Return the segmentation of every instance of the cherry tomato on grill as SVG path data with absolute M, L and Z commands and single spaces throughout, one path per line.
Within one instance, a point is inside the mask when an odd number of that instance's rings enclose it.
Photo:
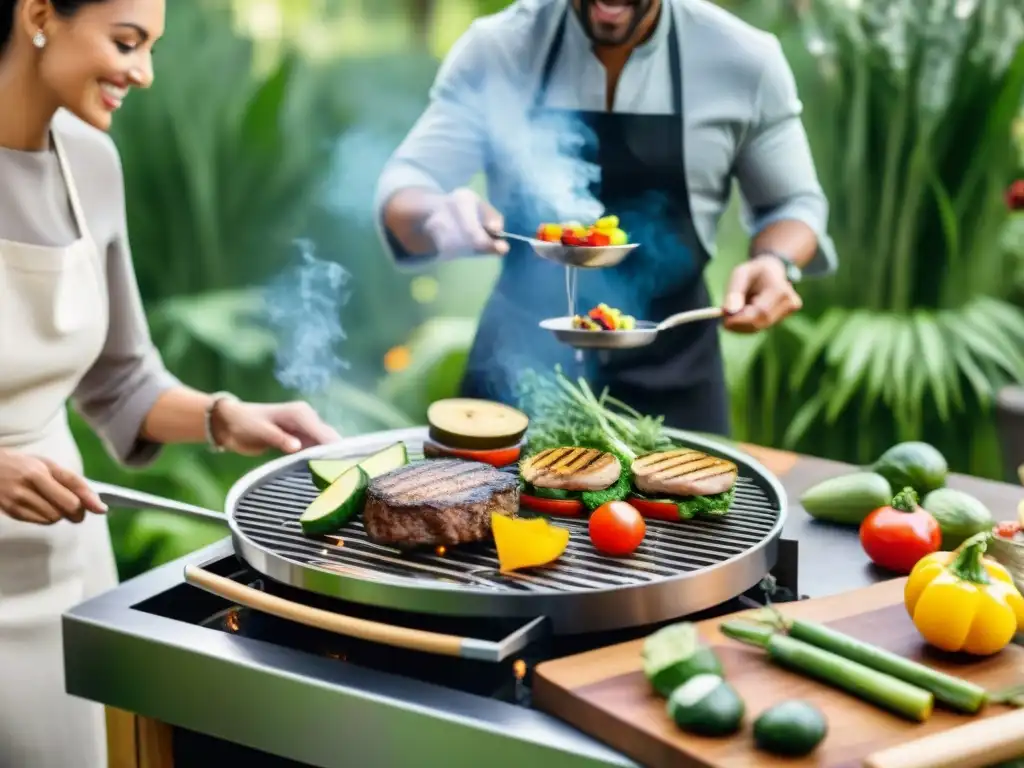
M 646 525 L 640 513 L 630 504 L 620 501 L 614 501 L 602 505 L 595 510 L 589 520 L 589 534 L 592 543 L 597 550 L 604 554 L 614 556 L 622 556 L 631 554 L 638 548 L 646 533 Z
M 575 499 L 550 499 L 533 496 L 526 494 L 520 494 L 520 506 L 538 513 L 561 517 L 581 517 L 584 512 L 584 506 L 581 500 Z

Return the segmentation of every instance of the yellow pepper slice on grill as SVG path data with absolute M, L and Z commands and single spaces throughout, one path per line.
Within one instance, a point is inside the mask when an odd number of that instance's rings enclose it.
M 955 551 L 934 553 L 921 559 L 911 571 L 904 590 L 905 606 L 917 629 L 928 643 L 942 650 L 984 656 L 996 653 L 1008 645 L 1019 627 L 1024 628 L 1024 600 L 1006 569 L 994 560 L 983 556 L 991 533 L 983 532 L 969 539 Z
M 569 533 L 567 529 L 552 525 L 542 518 L 527 519 L 510 517 L 499 514 L 492 514 L 492 528 L 501 570 L 505 572 L 548 564 L 558 559 L 566 549 L 569 541 Z

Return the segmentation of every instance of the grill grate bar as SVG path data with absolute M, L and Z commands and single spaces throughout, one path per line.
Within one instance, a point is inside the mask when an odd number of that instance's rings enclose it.
M 297 517 L 319 493 L 304 465 L 297 465 L 248 490 L 238 501 L 233 513 L 239 532 L 250 541 L 283 558 L 308 567 L 366 579 L 393 578 L 507 592 L 560 591 L 569 592 L 645 584 L 716 565 L 740 555 L 764 540 L 778 521 L 779 511 L 763 488 L 752 477 L 739 477 L 731 510 L 726 516 L 677 522 L 647 521 L 647 536 L 636 552 L 627 560 L 600 556 L 589 543 L 586 520 L 565 518 L 552 521 L 571 530 L 570 544 L 558 562 L 548 567 L 507 574 L 500 573 L 493 543 L 454 548 L 442 555 L 431 551 L 406 552 L 370 541 L 361 520 L 351 521 L 338 535 L 311 539 L 302 533 Z

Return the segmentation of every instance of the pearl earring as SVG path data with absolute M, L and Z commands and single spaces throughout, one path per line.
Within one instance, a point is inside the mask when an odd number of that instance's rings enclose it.
M 32 43 L 36 48 L 41 49 L 45 47 L 47 43 L 47 39 L 45 35 L 42 30 L 38 30 L 35 34 L 32 39 Z

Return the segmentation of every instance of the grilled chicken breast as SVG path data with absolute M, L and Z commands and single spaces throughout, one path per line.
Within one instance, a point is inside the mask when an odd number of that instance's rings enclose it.
M 642 492 L 648 494 L 665 494 L 677 496 L 707 496 L 726 492 L 732 488 L 738 478 L 738 469 L 734 463 L 691 449 L 678 449 L 644 455 L 632 463 L 635 486 Z
M 421 546 L 454 545 L 484 540 L 491 536 L 491 513 L 512 515 L 517 511 L 519 500 L 519 482 L 515 474 L 500 471 L 489 465 L 458 459 L 433 459 L 415 462 L 374 478 L 368 487 L 362 518 L 368 535 L 375 542 L 388 544 L 400 548 L 411 548 Z
M 545 450 L 524 460 L 521 464 L 521 474 L 527 482 L 537 487 L 573 491 L 602 490 L 609 487 L 617 481 L 621 472 L 621 466 L 618 458 L 611 454 L 594 449 L 575 447 L 561 447 Z

